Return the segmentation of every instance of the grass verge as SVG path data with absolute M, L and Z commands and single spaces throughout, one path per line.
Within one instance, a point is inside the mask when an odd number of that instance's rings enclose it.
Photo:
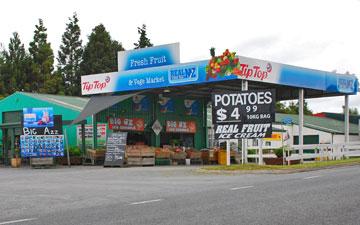
M 291 170 L 312 169 L 323 168 L 336 166 L 347 165 L 353 165 L 360 164 L 360 158 L 350 158 L 352 159 L 337 160 L 308 163 L 293 165 L 267 165 L 245 164 L 241 164 L 226 166 L 219 165 L 215 166 L 207 166 L 202 168 L 203 170 L 212 171 L 245 171 L 250 170 L 248 171 L 259 170 Z

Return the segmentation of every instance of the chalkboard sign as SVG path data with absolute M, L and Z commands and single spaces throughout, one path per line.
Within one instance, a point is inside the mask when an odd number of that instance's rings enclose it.
M 125 150 L 127 139 L 127 133 L 125 132 L 116 132 L 118 133 L 113 133 L 108 136 L 107 141 L 107 147 L 105 156 L 104 167 L 119 166 L 123 166 L 125 158 Z

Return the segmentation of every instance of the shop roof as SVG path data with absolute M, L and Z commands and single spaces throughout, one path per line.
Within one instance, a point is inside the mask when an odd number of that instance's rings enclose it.
M 313 116 L 304 115 L 304 127 L 306 127 L 326 132 L 330 133 L 339 134 L 344 134 L 344 130 L 345 130 L 343 121 L 335 120 L 336 119 L 325 118 Z M 299 116 L 295 114 L 286 114 L 276 113 L 276 123 L 283 123 L 283 121 L 289 119 L 290 117 L 293 124 L 298 124 L 298 122 Z M 349 133 L 353 135 L 357 135 L 358 133 L 358 126 L 350 123 L 349 132 Z
M 88 102 L 89 98 L 80 97 L 68 96 L 59 95 L 43 94 L 24 92 L 15 92 L 18 94 L 26 95 L 26 96 L 38 99 L 44 101 L 59 105 L 63 107 L 72 109 L 78 111 L 82 111 L 85 106 Z
M 334 120 L 344 121 L 345 116 L 344 115 L 343 113 L 338 113 L 326 112 L 323 112 L 319 113 L 313 114 L 313 116 L 327 118 L 336 119 Z M 349 122 L 354 124 L 358 124 L 360 119 L 360 115 L 349 115 Z
M 239 91 L 244 84 L 242 81 L 248 81 L 248 90 L 276 88 L 276 101 L 298 99 L 299 89 L 305 89 L 304 98 L 311 98 L 341 96 L 347 94 L 357 94 L 358 90 L 358 81 L 356 75 L 342 74 L 294 66 L 263 60 L 240 56 L 236 56 L 234 60 L 238 60 L 238 65 L 224 65 L 221 68 L 213 69 L 214 60 L 221 61 L 219 57 L 208 60 L 154 67 L 82 76 L 82 94 L 87 95 L 111 93 L 120 93 L 124 94 L 137 91 L 142 91 L 146 90 L 151 93 L 158 94 L 165 92 L 167 95 L 210 98 L 212 92 L 235 91 Z

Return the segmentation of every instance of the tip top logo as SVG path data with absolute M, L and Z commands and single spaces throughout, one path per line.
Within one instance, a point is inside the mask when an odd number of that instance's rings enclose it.
M 106 88 L 107 84 L 110 83 L 111 79 L 109 76 L 106 76 L 104 80 L 105 81 L 95 80 L 91 82 L 87 81 L 82 82 L 82 90 L 88 92 L 94 90 L 104 90 L 102 89 Z
M 230 52 L 227 48 L 224 53 L 220 56 L 216 56 L 212 52 L 212 57 L 209 62 L 207 66 L 206 65 L 207 80 L 211 79 L 215 79 L 218 77 L 222 77 L 227 76 L 234 75 L 246 78 L 246 79 L 250 78 L 262 80 L 267 79 L 272 70 L 272 66 L 271 63 L 267 63 L 266 68 L 262 69 L 260 65 L 250 65 L 245 63 L 241 63 L 239 59 L 236 55 L 236 52 Z

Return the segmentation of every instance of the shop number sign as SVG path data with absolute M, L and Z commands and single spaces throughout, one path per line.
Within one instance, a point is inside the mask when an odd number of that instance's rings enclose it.
M 140 131 L 144 131 L 145 124 L 144 123 L 144 119 L 140 118 L 109 118 L 109 129 L 116 130 L 121 130 Z
M 196 133 L 196 125 L 195 121 L 172 121 L 168 120 L 170 121 L 166 121 L 166 132 L 184 133 Z
M 230 139 L 253 138 L 258 138 L 271 137 L 272 127 L 272 123 L 275 119 L 275 90 L 255 90 L 253 91 L 245 91 L 233 93 L 220 93 L 212 94 L 213 122 L 215 126 L 215 138 L 220 139 Z

